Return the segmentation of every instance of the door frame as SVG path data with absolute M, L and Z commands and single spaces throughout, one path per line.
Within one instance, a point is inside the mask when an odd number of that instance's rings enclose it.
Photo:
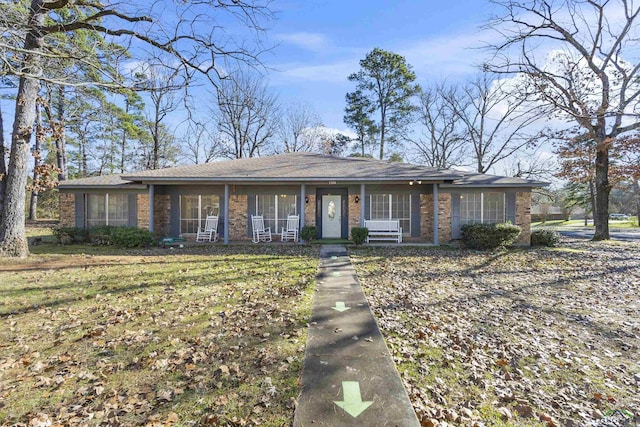
M 323 213 L 322 198 L 323 195 L 337 195 L 341 196 L 341 234 L 340 238 L 344 239 L 348 239 L 348 225 L 349 221 L 348 214 L 348 188 L 316 188 L 316 216 L 317 238 L 321 240 L 323 235 L 322 224 L 322 211 Z

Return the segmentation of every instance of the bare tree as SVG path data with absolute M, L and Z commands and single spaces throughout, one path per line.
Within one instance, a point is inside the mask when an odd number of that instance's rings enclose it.
M 217 103 L 213 110 L 217 120 L 218 130 L 227 143 L 226 156 L 232 158 L 242 158 L 259 156 L 261 149 L 266 147 L 272 140 L 277 131 L 277 121 L 278 113 L 276 96 L 270 92 L 263 80 L 245 70 L 240 70 L 223 80 L 216 91 Z
M 417 151 L 420 161 L 430 166 L 438 168 L 448 168 L 463 165 L 467 154 L 466 141 L 461 130 L 462 121 L 449 100 L 456 99 L 457 88 L 448 86 L 444 83 L 439 84 L 420 92 L 417 108 L 417 125 L 420 132 L 419 136 L 406 135 L 405 139 L 410 142 Z
M 0 101 L 0 223 L 3 222 L 3 208 L 5 200 L 5 185 L 7 169 L 6 164 L 6 150 L 4 138 L 4 124 L 2 110 Z
M 169 114 L 177 110 L 181 103 L 176 94 L 187 86 L 188 77 L 181 74 L 181 69 L 172 69 L 159 65 L 149 65 L 139 72 L 138 77 L 142 80 L 137 83 L 138 88 L 147 92 L 150 100 L 150 109 L 145 113 L 152 145 L 147 152 L 147 160 L 146 169 L 158 169 L 161 164 L 161 153 L 165 152 L 168 147 L 164 147 L 163 144 L 174 142 L 176 138 L 162 138 L 166 133 L 167 127 L 162 125 Z
M 279 131 L 284 147 L 284 152 L 313 151 L 317 150 L 316 139 L 312 134 L 313 130 L 321 126 L 321 121 L 318 115 L 309 104 L 302 102 L 294 102 L 286 105 L 283 109 L 280 122 Z
M 194 164 L 207 163 L 220 156 L 223 155 L 223 146 L 222 141 L 217 135 L 213 135 L 203 123 L 190 123 L 183 138 L 183 153 L 182 157 L 188 162 Z
M 261 31 L 260 22 L 270 14 L 267 0 L 211 0 L 176 2 L 151 2 L 136 0 L 125 2 L 107 1 L 31 0 L 25 16 L 22 12 L 23 2 L 4 3 L 3 12 L 0 16 L 2 63 L 8 74 L 18 76 L 19 81 L 6 186 L 6 197 L 0 227 L 0 254 L 25 257 L 29 254 L 24 223 L 26 187 L 28 174 L 29 150 L 35 116 L 35 105 L 41 80 L 45 80 L 64 85 L 71 84 L 121 84 L 118 64 L 105 64 L 102 57 L 87 56 L 85 51 L 79 51 L 59 42 L 61 36 L 80 31 L 96 33 L 113 38 L 125 47 L 135 43 L 141 48 L 170 55 L 176 67 L 193 70 L 215 82 L 218 78 L 217 66 L 220 59 L 231 58 L 246 62 L 256 62 L 255 52 L 246 48 L 246 38 L 242 37 L 238 43 L 226 33 L 220 23 L 226 19 L 225 14 L 254 31 Z M 74 74 L 65 69 L 64 75 L 44 73 L 42 59 L 46 57 L 64 57 L 95 70 L 87 75 L 88 81 L 73 82 Z M 125 59 L 127 52 L 122 50 L 119 60 Z
M 532 145 L 537 140 L 537 136 L 531 136 L 526 133 L 527 128 L 541 117 L 541 112 L 524 97 L 515 96 L 516 87 L 506 85 L 503 81 L 492 79 L 486 72 L 457 91 L 446 93 L 446 100 L 450 107 L 458 117 L 464 128 L 460 136 L 469 143 L 469 149 L 475 161 L 475 168 L 478 173 L 486 173 L 497 163 L 512 156 L 526 147 Z
M 39 190 L 36 184 L 39 178 L 39 166 L 42 155 L 41 153 L 42 143 L 45 138 L 45 133 L 42 121 L 41 103 L 36 103 L 36 128 L 34 152 L 33 154 L 34 160 L 32 180 L 29 209 L 28 220 L 37 220 L 37 207 Z
M 64 86 L 59 86 L 53 87 L 46 83 L 46 90 L 47 98 L 43 105 L 44 109 L 55 146 L 56 160 L 56 164 L 59 171 L 57 180 L 62 181 L 67 179 L 67 157 L 66 150 L 65 119 L 66 97 Z M 51 107 L 55 105 L 55 110 Z
M 519 178 L 545 180 L 543 179 L 550 179 L 556 171 L 557 165 L 548 159 L 543 159 L 534 152 L 532 153 L 526 153 L 526 156 L 522 156 L 514 157 L 511 161 L 505 168 L 505 175 Z
M 487 25 L 501 33 L 502 41 L 489 47 L 495 55 L 486 68 L 494 72 L 507 74 L 520 73 L 526 76 L 538 95 L 540 104 L 553 108 L 559 116 L 575 123 L 577 137 L 587 143 L 594 141 L 596 146 L 595 171 L 596 203 L 594 240 L 609 239 L 608 221 L 610 184 L 609 179 L 609 153 L 620 136 L 640 127 L 639 99 L 640 95 L 640 62 L 637 49 L 638 43 L 637 22 L 640 11 L 640 6 L 628 0 L 613 0 L 601 2 L 593 0 L 552 2 L 547 0 L 528 2 L 507 0 L 495 2 L 502 10 Z M 539 54 L 542 46 L 554 50 L 551 58 L 541 58 Z

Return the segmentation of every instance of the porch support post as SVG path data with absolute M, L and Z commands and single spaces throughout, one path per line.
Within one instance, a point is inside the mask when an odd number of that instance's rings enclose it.
M 305 220 L 306 200 L 305 202 L 306 196 L 306 186 L 305 184 L 301 184 L 300 195 L 301 193 L 301 199 L 300 204 L 301 208 L 300 213 L 300 229 L 302 229 L 305 225 Z
M 436 182 L 433 185 L 433 194 L 434 206 L 433 217 L 434 221 L 433 222 L 434 226 L 433 235 L 434 237 L 433 241 L 434 245 L 439 245 L 439 240 L 438 233 L 439 225 L 438 206 L 439 190 L 439 186 Z
M 229 193 L 229 184 L 225 184 L 224 193 L 224 244 L 229 244 L 229 198 L 230 200 Z
M 360 227 L 364 227 L 365 221 L 365 202 L 366 204 L 365 197 L 365 184 L 361 182 L 360 189 Z
M 149 231 L 153 233 L 154 231 L 154 184 L 149 184 L 148 188 L 149 202 Z

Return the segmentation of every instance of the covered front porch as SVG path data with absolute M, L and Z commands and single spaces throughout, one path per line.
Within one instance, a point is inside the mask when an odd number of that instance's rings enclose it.
M 339 183 L 331 182 L 294 184 L 285 182 L 259 185 L 242 183 L 201 183 L 197 185 L 171 185 L 146 183 L 148 193 L 139 195 L 139 203 L 144 204 L 149 218 L 140 225 L 163 236 L 184 237 L 188 240 L 194 238 L 196 229 L 203 226 L 207 214 L 219 216 L 218 234 L 222 243 L 250 240 L 252 233 L 251 215 L 264 215 L 266 225 L 270 227 L 277 240 L 281 229 L 288 215 L 298 215 L 300 219 L 300 229 L 306 225 L 314 225 L 317 230 L 317 239 L 349 239 L 352 227 L 363 227 L 366 220 L 397 220 L 402 226 L 403 231 L 402 242 L 438 245 L 444 234 L 444 240 L 450 240 L 450 194 L 440 192 L 440 182 L 405 181 L 401 182 Z

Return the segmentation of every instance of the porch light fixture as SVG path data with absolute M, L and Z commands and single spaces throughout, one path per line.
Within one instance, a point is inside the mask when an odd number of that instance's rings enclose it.
M 309 202 L 309 198 L 307 195 L 305 198 L 305 203 L 308 204 Z
M 422 184 L 422 181 L 420 180 L 413 180 L 409 182 L 409 186 L 410 184 L 411 186 L 417 183 L 418 185 Z
M 360 198 L 357 194 L 354 199 L 356 204 L 358 204 L 360 200 Z

